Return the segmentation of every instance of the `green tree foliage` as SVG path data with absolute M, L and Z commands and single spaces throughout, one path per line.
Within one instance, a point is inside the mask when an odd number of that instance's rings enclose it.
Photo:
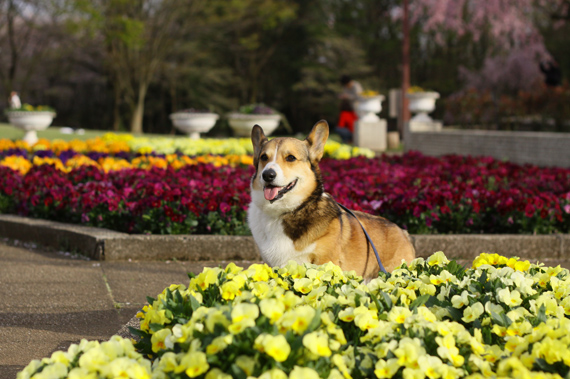
M 399 87 L 401 75 L 401 0 L 89 0 L 55 0 L 48 2 L 16 0 L 0 0 L 3 20 L 12 20 L 13 32 L 0 24 L 0 46 L 3 52 L 26 51 L 18 56 L 17 75 L 9 76 L 11 54 L 0 55 L 0 93 L 6 98 L 6 91 L 12 88 L 19 89 L 24 100 L 31 103 L 48 103 L 58 110 L 57 124 L 77 127 L 154 132 L 174 132 L 167 116 L 173 111 L 186 108 L 209 109 L 222 114 L 250 102 L 263 102 L 283 112 L 296 132 L 306 132 L 317 119 L 324 118 L 334 125 L 338 114 L 339 76 L 347 73 L 362 83 L 365 88 L 387 93 L 389 89 Z M 501 52 L 483 12 L 476 10 L 481 27 L 476 34 L 468 28 L 463 31 L 448 25 L 437 24 L 437 12 L 420 6 L 430 3 L 423 0 L 414 0 L 413 25 L 411 32 L 411 84 L 439 91 L 445 97 L 464 87 L 462 73 L 478 74 L 490 58 L 497 58 L 495 67 L 501 68 Z M 569 41 L 567 0 L 526 0 L 525 18 L 543 38 L 546 48 L 559 62 L 563 72 L 570 72 L 570 56 L 565 52 Z M 10 50 L 10 39 L 22 39 L 19 50 Z M 28 10 L 9 13 L 11 5 L 26 6 Z M 459 3 L 436 0 L 438 6 L 455 6 Z M 23 41 L 31 25 L 34 38 Z M 460 19 L 457 12 L 449 16 L 454 23 Z M 223 129 L 214 129 L 213 134 L 229 132 Z M 501 20 L 496 14 L 490 20 Z

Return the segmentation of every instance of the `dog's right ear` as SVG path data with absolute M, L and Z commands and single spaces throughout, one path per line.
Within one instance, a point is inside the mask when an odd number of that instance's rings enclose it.
M 262 128 L 258 124 L 254 125 L 252 130 L 251 137 L 252 142 L 254 151 L 254 166 L 257 168 L 259 160 L 259 156 L 262 148 L 264 144 L 268 142 L 268 140 L 264 133 Z

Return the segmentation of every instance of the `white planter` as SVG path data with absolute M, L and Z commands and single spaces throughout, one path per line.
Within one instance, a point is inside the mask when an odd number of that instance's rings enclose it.
M 386 98 L 382 95 L 379 95 L 371 97 L 362 97 L 358 99 L 357 106 L 356 110 L 360 120 L 366 122 L 375 122 L 379 120 L 379 118 L 376 114 L 380 113 L 382 109 L 382 101 Z
M 227 115 L 228 122 L 235 135 L 241 137 L 250 137 L 253 126 L 257 124 L 263 129 L 265 135 L 270 136 L 279 125 L 282 116 L 278 114 L 244 114 L 235 112 Z
M 6 116 L 8 117 L 10 124 L 17 128 L 24 130 L 26 133 L 23 139 L 26 142 L 31 146 L 38 141 L 37 132 L 47 129 L 51 124 L 56 114 L 55 112 L 47 111 L 6 111 Z
M 178 112 L 170 114 L 170 118 L 177 129 L 186 134 L 193 139 L 200 139 L 200 133 L 206 133 L 214 126 L 219 117 L 219 115 L 215 113 L 200 113 Z
M 429 122 L 434 121 L 427 115 L 435 109 L 436 100 L 440 97 L 439 93 L 435 92 L 418 92 L 414 93 L 408 93 L 407 96 L 409 99 L 409 111 L 416 115 L 410 120 L 420 122 Z

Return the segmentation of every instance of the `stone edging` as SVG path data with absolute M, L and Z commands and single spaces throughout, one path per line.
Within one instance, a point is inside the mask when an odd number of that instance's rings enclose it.
M 0 237 L 34 243 L 51 248 L 84 255 L 96 260 L 165 260 L 174 259 L 195 261 L 200 260 L 261 260 L 259 252 L 251 236 L 182 235 L 132 235 L 103 229 L 9 215 L 0 215 Z M 437 251 L 442 251 L 450 258 L 461 260 L 471 260 L 481 253 L 498 253 L 505 256 L 516 256 L 533 261 L 567 260 L 570 255 L 570 234 L 558 235 L 411 235 L 418 257 L 427 257 Z

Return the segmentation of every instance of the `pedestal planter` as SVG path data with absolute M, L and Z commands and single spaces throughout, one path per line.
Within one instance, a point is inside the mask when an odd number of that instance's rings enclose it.
M 174 126 L 180 131 L 186 134 L 193 139 L 200 139 L 200 133 L 207 133 L 215 124 L 219 117 L 219 115 L 215 113 L 202 113 L 180 112 L 175 112 L 170 115 L 170 119 L 172 120 Z
M 409 99 L 409 107 L 410 111 L 416 115 L 410 120 L 420 122 L 429 122 L 434 121 L 429 117 L 428 113 L 432 112 L 435 108 L 435 104 L 436 100 L 440 97 L 439 93 L 435 92 L 417 92 L 413 93 L 408 93 L 407 96 Z
M 256 124 L 262 127 L 264 134 L 268 136 L 274 132 L 277 128 L 281 119 L 281 115 L 277 114 L 244 114 L 235 112 L 227 115 L 228 123 L 236 136 L 241 137 L 250 137 L 252 128 Z
M 356 110 L 360 120 L 364 122 L 375 122 L 379 120 L 377 114 L 381 112 L 382 108 L 382 101 L 386 98 L 382 95 L 378 95 L 376 96 L 359 98 Z
M 6 111 L 6 115 L 9 119 L 9 123 L 15 127 L 24 130 L 26 133 L 23 139 L 25 141 L 30 145 L 34 144 L 38 141 L 37 132 L 47 129 L 51 124 L 57 113 L 50 111 Z

